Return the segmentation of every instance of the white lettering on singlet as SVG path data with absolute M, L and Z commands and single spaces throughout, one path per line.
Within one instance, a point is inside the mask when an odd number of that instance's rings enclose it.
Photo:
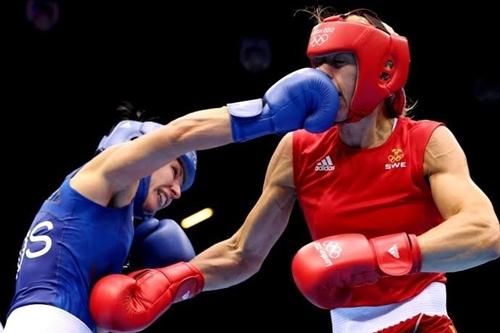
M 40 242 L 44 242 L 45 244 L 43 248 L 37 251 L 33 252 L 29 249 L 26 250 L 26 258 L 33 258 L 39 257 L 47 253 L 50 249 L 52 245 L 52 241 L 50 237 L 46 235 L 35 235 L 36 232 L 43 228 L 47 228 L 49 231 L 53 229 L 53 223 L 49 221 L 43 221 L 35 226 L 31 232 L 29 236 L 30 242 L 35 243 Z
M 385 169 L 388 170 L 399 168 L 406 168 L 407 166 L 405 161 L 401 162 L 399 162 L 389 163 L 385 164 Z
M 28 233 L 25 238 L 21 249 L 19 255 L 17 264 L 16 281 L 24 259 L 24 255 L 30 259 L 36 258 L 44 255 L 51 249 L 52 245 L 52 240 L 49 236 L 45 235 L 36 235 L 36 233 L 43 229 L 52 230 L 54 227 L 52 221 L 43 221 L 34 226 Z M 32 251 L 28 247 L 28 243 L 43 243 L 43 247 L 36 251 Z

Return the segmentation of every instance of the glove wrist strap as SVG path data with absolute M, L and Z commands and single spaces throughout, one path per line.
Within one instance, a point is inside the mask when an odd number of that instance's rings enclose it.
M 203 290 L 204 284 L 204 278 L 201 272 L 196 267 L 189 263 L 185 262 L 179 262 L 179 263 L 159 269 L 158 270 L 162 272 L 173 285 L 177 284 L 177 288 L 171 288 L 174 294 L 174 303 L 194 297 Z
M 233 103 L 228 103 L 227 105 L 228 111 L 231 116 L 243 118 L 253 117 L 258 115 L 262 112 L 263 106 L 263 102 L 261 98 L 256 99 L 239 102 Z
M 375 252 L 379 269 L 383 273 L 392 276 L 399 276 L 419 272 L 421 267 L 421 255 L 416 236 L 403 233 L 397 233 L 399 234 L 394 234 L 382 236 L 370 239 L 370 242 Z

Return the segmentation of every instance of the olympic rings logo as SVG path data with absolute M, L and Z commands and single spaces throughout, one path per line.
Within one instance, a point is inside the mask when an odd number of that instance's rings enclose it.
M 400 162 L 404 157 L 405 156 L 401 148 L 395 148 L 391 150 L 391 155 L 388 156 L 388 158 L 389 162 L 393 163 Z
M 310 44 L 314 47 L 320 46 L 328 40 L 329 36 L 327 33 L 323 33 L 319 34 L 316 34 L 312 36 L 311 37 Z

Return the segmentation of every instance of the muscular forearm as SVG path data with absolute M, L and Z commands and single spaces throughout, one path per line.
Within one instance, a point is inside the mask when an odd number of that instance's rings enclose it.
M 257 272 L 259 268 L 258 264 L 251 263 L 247 260 L 243 261 L 240 250 L 234 237 L 216 244 L 201 253 L 191 260 L 191 264 L 197 267 L 202 273 L 205 279 L 204 291 L 221 289 L 235 285 L 247 279 Z
M 474 267 L 494 259 L 500 255 L 500 231 L 498 221 L 494 214 L 464 213 L 460 213 L 451 217 L 436 227 L 423 234 L 418 237 L 418 241 L 422 252 L 422 271 L 427 272 L 450 272 L 459 271 Z
M 212 148 L 224 145 L 233 142 L 231 131 L 230 117 L 226 107 L 217 108 L 194 112 L 170 122 L 167 126 L 168 130 L 173 132 L 173 139 L 181 150 L 200 150 Z

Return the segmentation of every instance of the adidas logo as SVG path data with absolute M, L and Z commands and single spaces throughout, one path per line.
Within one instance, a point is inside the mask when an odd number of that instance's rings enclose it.
M 335 168 L 335 166 L 332 161 L 330 156 L 328 155 L 319 162 L 317 164 L 315 167 L 315 171 L 333 171 Z
M 400 259 L 400 257 L 397 245 L 396 244 L 392 245 L 388 250 L 388 253 L 392 256 L 397 259 Z

